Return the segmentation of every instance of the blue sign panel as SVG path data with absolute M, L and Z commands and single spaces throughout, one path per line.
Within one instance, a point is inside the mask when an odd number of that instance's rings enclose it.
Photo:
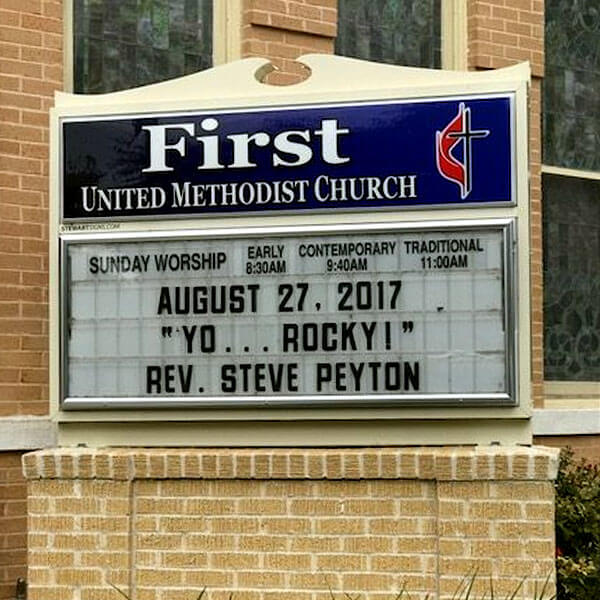
M 512 94 L 481 97 L 288 107 L 89 119 L 66 119 L 62 122 L 63 212 L 64 220 L 89 220 L 151 217 L 160 218 L 296 211 L 471 206 L 490 206 L 515 202 L 513 99 Z

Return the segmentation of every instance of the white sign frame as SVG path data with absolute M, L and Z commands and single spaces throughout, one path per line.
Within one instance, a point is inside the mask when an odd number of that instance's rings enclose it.
M 202 240 L 230 238 L 274 238 L 295 235 L 315 236 L 319 234 L 440 232 L 463 231 L 467 233 L 481 231 L 498 231 L 502 233 L 504 269 L 502 273 L 505 377 L 505 393 L 432 394 L 428 393 L 325 395 L 300 394 L 296 395 L 248 395 L 180 396 L 175 395 L 127 397 L 68 397 L 68 371 L 67 340 L 69 320 L 69 279 L 66 267 L 61 269 L 61 372 L 60 376 L 61 406 L 63 410 L 122 409 L 274 408 L 365 407 L 404 407 L 427 406 L 432 407 L 518 406 L 518 347 L 517 304 L 518 290 L 516 224 L 514 218 L 494 219 L 383 223 L 330 226 L 323 225 L 176 231 L 143 233 L 64 235 L 61 242 L 61 263 L 65 266 L 68 247 L 73 244 L 152 241 L 163 240 Z
M 171 446 L 359 446 L 445 444 L 532 443 L 531 415 L 539 386 L 540 369 L 539 316 L 531 300 L 539 290 L 537 255 L 530 240 L 539 234 L 539 214 L 530 215 L 529 190 L 529 95 L 531 75 L 528 63 L 482 72 L 431 70 L 372 63 L 340 56 L 309 54 L 297 59 L 311 70 L 310 78 L 293 86 L 272 86 L 261 83 L 264 74 L 273 68 L 265 58 L 248 58 L 170 81 L 93 97 L 57 92 L 50 114 L 49 267 L 50 407 L 52 420 L 57 423 L 60 445 Z M 111 239 L 124 235 L 168 236 L 170 232 L 221 231 L 244 228 L 258 232 L 270 227 L 349 226 L 368 224 L 450 222 L 458 224 L 513 218 L 517 244 L 515 248 L 515 328 L 516 347 L 515 405 L 449 405 L 355 406 L 253 407 L 222 408 L 190 407 L 123 411 L 113 406 L 86 410 L 65 410 L 61 402 L 62 356 L 61 256 L 61 241 L 96 235 Z M 414 207 L 398 210 L 326 212 L 248 216 L 159 220 L 64 223 L 61 217 L 61 177 L 60 120 L 83 119 L 228 110 L 259 110 L 265 107 L 309 106 L 336 103 L 367 103 L 430 98 L 514 93 L 515 178 L 515 205 L 470 208 L 455 206 L 425 210 Z

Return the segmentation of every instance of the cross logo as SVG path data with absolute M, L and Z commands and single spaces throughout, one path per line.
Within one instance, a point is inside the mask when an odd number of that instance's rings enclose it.
M 472 140 L 476 138 L 485 138 L 490 134 L 490 130 L 471 130 L 471 109 L 460 103 L 458 113 L 442 131 L 436 131 L 436 162 L 439 173 L 445 178 L 457 184 L 461 191 L 461 199 L 466 199 L 472 189 Z M 453 150 L 462 147 L 462 160 L 453 154 Z

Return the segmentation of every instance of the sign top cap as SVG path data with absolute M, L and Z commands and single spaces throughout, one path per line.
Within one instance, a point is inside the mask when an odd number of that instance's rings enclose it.
M 334 93 L 354 94 L 369 91 L 406 91 L 409 96 L 417 95 L 410 90 L 425 90 L 428 94 L 431 88 L 439 89 L 441 93 L 452 91 L 465 93 L 505 89 L 529 82 L 531 74 L 529 63 L 525 62 L 500 69 L 481 72 L 451 71 L 399 66 L 373 62 L 327 54 L 308 54 L 299 57 L 296 61 L 304 64 L 310 71 L 309 77 L 300 83 L 284 86 L 272 85 L 261 82 L 265 75 L 276 68 L 267 58 L 246 58 L 171 80 L 111 93 L 94 95 L 95 106 L 120 104 L 127 105 L 176 98 L 178 102 L 210 100 L 218 99 L 222 105 L 230 104 L 240 98 L 268 98 L 270 103 L 295 95 Z M 55 92 L 55 106 L 64 109 L 89 106 L 90 95 Z

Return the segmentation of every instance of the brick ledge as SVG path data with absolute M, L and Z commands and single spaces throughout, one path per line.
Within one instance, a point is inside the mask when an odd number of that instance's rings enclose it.
M 379 479 L 409 479 L 449 481 L 496 480 L 553 480 L 557 474 L 559 450 L 545 447 L 498 446 L 474 447 L 427 447 L 336 449 L 283 449 L 139 448 L 124 449 L 110 448 L 59 448 L 37 451 L 23 456 L 23 472 L 26 479 L 95 479 L 128 481 L 138 479 L 315 479 L 342 480 Z

